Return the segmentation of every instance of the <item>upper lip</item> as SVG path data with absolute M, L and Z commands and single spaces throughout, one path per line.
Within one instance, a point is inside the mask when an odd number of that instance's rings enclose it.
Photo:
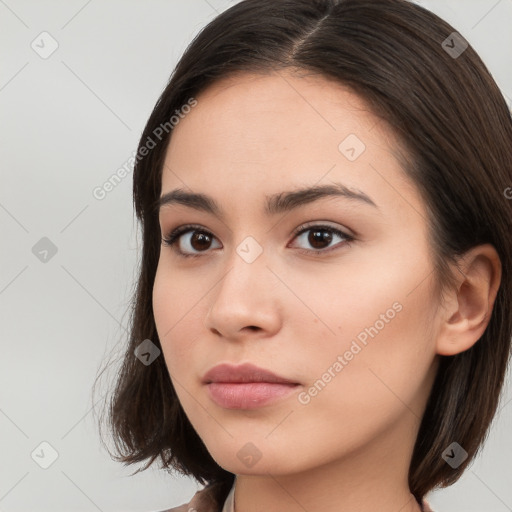
M 214 382 L 240 383 L 257 382 L 296 384 L 298 383 L 282 377 L 281 377 L 268 370 L 260 368 L 250 363 L 246 363 L 241 365 L 234 365 L 223 363 L 212 368 L 203 376 L 203 383 L 208 384 Z

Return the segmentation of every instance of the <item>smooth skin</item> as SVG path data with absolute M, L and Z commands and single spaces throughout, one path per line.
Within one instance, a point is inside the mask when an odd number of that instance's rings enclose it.
M 434 293 L 433 263 L 427 237 L 427 211 L 415 185 L 406 177 L 396 157 L 400 147 L 390 128 L 372 113 L 359 96 L 342 85 L 318 75 L 299 75 L 288 70 L 266 75 L 242 74 L 217 82 L 197 97 L 198 104 L 173 130 L 162 174 L 162 195 L 177 188 L 211 196 L 223 210 L 224 218 L 179 204 L 163 205 L 159 216 L 162 238 L 181 225 L 198 224 L 208 237 L 197 240 L 197 230 L 182 234 L 174 246 L 162 245 L 153 294 L 155 320 L 167 367 L 183 408 L 214 459 L 225 469 L 237 475 L 234 506 L 237 512 L 418 512 L 420 508 L 409 491 L 407 477 L 414 444 L 441 354 L 452 355 L 471 348 L 487 327 L 501 277 L 500 261 L 492 245 L 474 247 L 461 262 L 458 288 L 447 294 L 444 305 Z M 252 410 L 225 409 L 213 402 L 201 380 L 206 371 L 220 363 L 238 364 L 250 362 L 301 384 L 294 393 L 272 404 Z M 305 187 L 335 182 L 368 195 L 377 206 L 342 197 L 323 198 L 283 213 L 269 215 L 264 212 L 265 196 Z M 297 399 L 319 380 L 366 328 L 372 327 L 396 302 L 402 307 L 350 361 L 305 405 Z M 295 237 L 294 230 L 306 223 L 308 227 L 327 224 L 355 237 L 348 244 L 342 236 L 314 238 L 315 228 Z M 352 162 L 338 146 L 352 133 L 366 146 L 363 152 Z M 251 264 L 241 257 L 236 248 L 249 236 L 264 250 Z M 258 455 L 262 457 L 249 468 L 242 455 Z M 179 250 L 199 257 L 182 257 Z

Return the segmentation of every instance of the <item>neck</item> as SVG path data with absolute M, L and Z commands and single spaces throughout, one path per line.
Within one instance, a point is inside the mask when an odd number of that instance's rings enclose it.
M 339 459 L 307 471 L 291 474 L 237 475 L 235 482 L 235 512 L 306 512 L 419 512 L 423 510 L 409 490 L 407 475 L 413 446 L 409 443 L 404 443 L 404 438 L 395 438 L 394 442 L 388 439 L 378 447 L 367 446 Z
M 379 482 L 371 480 L 364 483 L 372 485 L 353 486 L 343 480 L 326 480 L 321 482 L 316 479 L 305 480 L 299 477 L 292 481 L 287 477 L 270 476 L 238 476 L 235 483 L 235 512 L 259 512 L 263 509 L 267 512 L 373 512 L 422 512 L 422 509 L 406 485 L 392 487 L 379 485 Z

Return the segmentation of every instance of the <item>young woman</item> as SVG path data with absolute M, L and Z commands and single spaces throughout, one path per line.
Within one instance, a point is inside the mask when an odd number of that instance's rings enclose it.
M 371 512 L 428 512 L 427 492 L 456 482 L 481 446 L 496 410 L 509 358 L 512 333 L 512 118 L 500 91 L 475 51 L 454 28 L 424 8 L 404 0 L 242 0 L 212 21 L 189 45 L 157 103 L 141 137 L 134 174 L 134 204 L 143 231 L 143 252 L 133 311 L 131 336 L 110 408 L 110 421 L 121 462 L 161 461 L 163 466 L 193 477 L 206 487 L 175 511 L 220 512 Z

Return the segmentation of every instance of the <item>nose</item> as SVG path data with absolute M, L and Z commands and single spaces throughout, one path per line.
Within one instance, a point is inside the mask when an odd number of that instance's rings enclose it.
M 223 270 L 223 275 L 208 296 L 211 302 L 205 321 L 205 327 L 218 336 L 232 340 L 239 340 L 245 337 L 266 337 L 271 336 L 280 329 L 282 306 L 279 299 L 280 281 L 267 265 L 267 259 L 264 251 L 253 261 L 247 260 L 234 251 Z

